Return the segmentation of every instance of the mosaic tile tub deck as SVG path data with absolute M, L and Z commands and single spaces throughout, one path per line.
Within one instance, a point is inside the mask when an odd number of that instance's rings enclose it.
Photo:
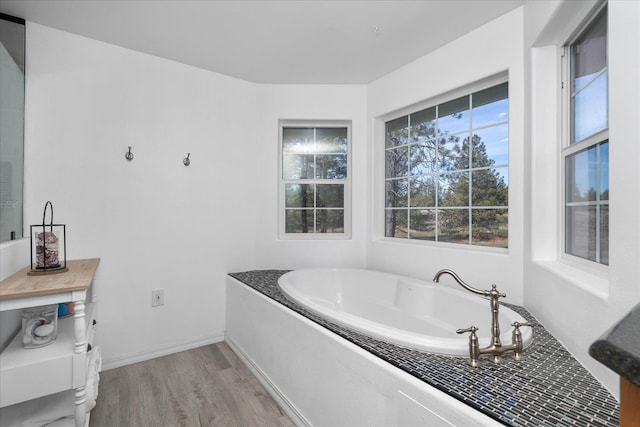
M 288 271 L 278 270 L 259 270 L 229 274 L 234 278 L 255 290 L 313 321 L 400 369 L 457 399 L 505 425 L 530 427 L 553 426 L 618 426 L 619 408 L 617 401 L 553 336 L 546 331 L 526 309 L 516 305 L 501 303 L 511 308 L 533 324 L 534 341 L 525 351 L 526 360 L 518 362 L 506 356 L 499 365 L 488 362 L 477 368 L 468 367 L 463 358 L 428 353 L 396 346 L 341 327 L 306 310 L 283 295 L 277 285 L 278 278 Z

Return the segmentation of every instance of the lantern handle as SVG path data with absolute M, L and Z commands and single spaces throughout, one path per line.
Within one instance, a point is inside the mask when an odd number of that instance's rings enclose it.
M 51 207 L 50 220 L 50 230 L 52 233 L 53 229 L 53 207 L 51 202 L 49 201 L 47 201 L 44 208 L 42 224 L 44 230 L 45 225 L 45 221 L 47 209 L 48 205 L 49 206 Z

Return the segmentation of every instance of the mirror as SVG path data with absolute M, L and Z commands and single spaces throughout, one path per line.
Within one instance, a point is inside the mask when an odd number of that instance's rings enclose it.
M 0 13 L 0 56 L 1 60 L 0 79 L 0 211 L 0 242 L 18 239 L 23 237 L 23 174 L 24 150 L 24 112 L 25 90 L 25 20 Z

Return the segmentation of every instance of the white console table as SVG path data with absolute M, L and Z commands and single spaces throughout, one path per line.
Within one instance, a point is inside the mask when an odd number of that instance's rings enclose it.
M 0 311 L 14 310 L 37 306 L 69 302 L 75 302 L 73 317 L 58 320 L 57 339 L 51 344 L 43 348 L 25 349 L 22 344 L 22 335 L 20 332 L 0 355 L 0 408 L 67 390 L 75 390 L 75 427 L 84 427 L 88 420 L 85 408 L 86 394 L 85 388 L 87 371 L 87 345 L 93 340 L 96 301 L 91 292 L 91 285 L 100 260 L 96 259 L 67 261 L 68 272 L 46 275 L 28 275 L 29 267 L 0 282 Z

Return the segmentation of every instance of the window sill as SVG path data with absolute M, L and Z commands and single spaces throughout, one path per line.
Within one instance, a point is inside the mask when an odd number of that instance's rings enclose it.
M 609 295 L 609 282 L 608 275 L 601 270 L 582 265 L 565 260 L 557 260 L 549 261 L 537 260 L 534 264 L 565 280 L 574 286 L 579 288 L 603 300 L 607 300 Z
M 489 254 L 508 255 L 510 249 L 497 247 L 478 245 L 473 245 L 461 243 L 455 243 L 417 239 L 399 238 L 381 237 L 374 241 L 387 244 L 412 245 L 439 249 L 440 250 L 447 250 L 464 251 Z
M 300 233 L 298 234 L 280 235 L 277 240 L 284 241 L 325 241 L 330 240 L 334 241 L 347 240 L 352 240 L 351 235 L 349 234 L 343 234 L 321 233 Z

